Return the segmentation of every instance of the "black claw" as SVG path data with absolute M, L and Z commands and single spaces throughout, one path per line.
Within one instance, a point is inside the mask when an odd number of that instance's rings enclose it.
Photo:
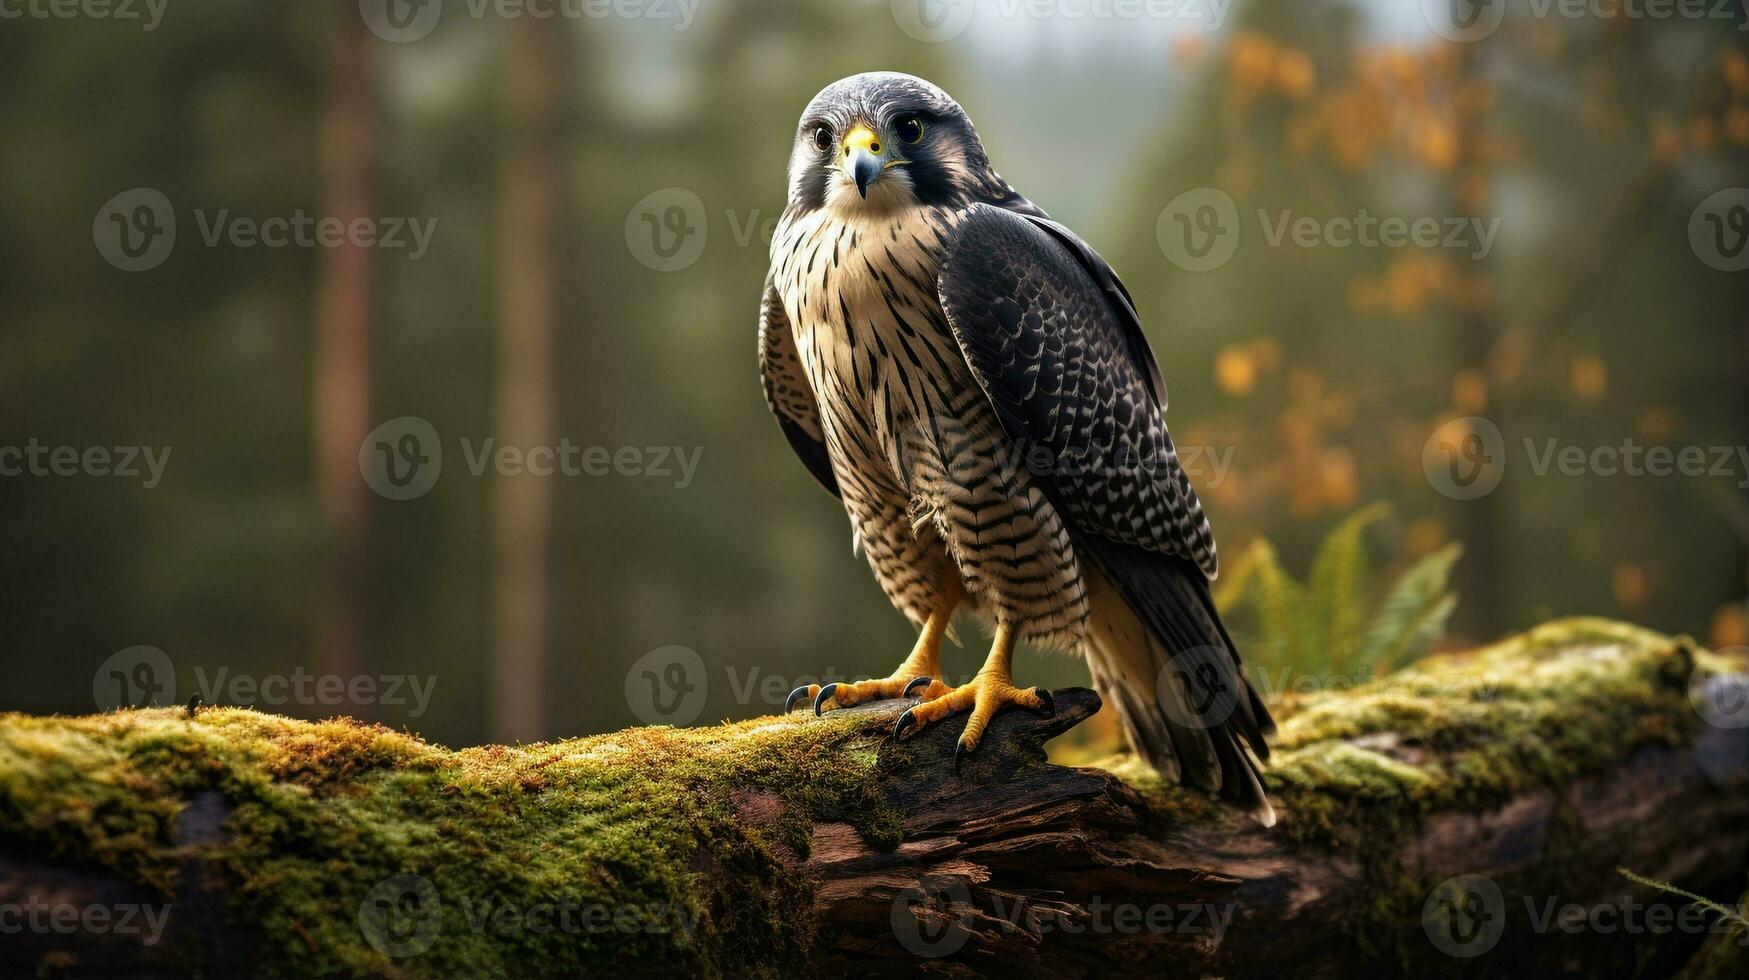
M 926 687 L 933 681 L 932 677 L 926 675 L 915 678 L 908 682 L 902 692 L 901 697 L 910 697 L 915 689 L 922 687 Z
M 835 683 L 823 685 L 813 703 L 813 709 L 816 716 L 821 716 L 824 702 L 830 699 L 839 685 Z
M 791 692 L 786 700 L 783 713 L 787 714 L 792 711 L 796 703 L 804 699 L 807 695 L 810 685 L 804 685 L 797 688 Z
M 960 775 L 962 758 L 969 752 L 963 738 L 956 742 L 953 764 L 956 777 Z
M 911 710 L 907 709 L 898 718 L 896 722 L 893 734 L 895 741 L 900 739 L 907 730 L 916 725 L 916 721 Z
M 1039 687 L 1034 689 L 1034 695 L 1044 703 L 1036 711 L 1048 717 L 1054 715 L 1056 710 L 1053 696 L 1049 690 Z

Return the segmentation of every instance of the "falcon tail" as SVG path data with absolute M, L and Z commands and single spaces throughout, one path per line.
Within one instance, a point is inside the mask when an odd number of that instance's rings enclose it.
M 1275 816 L 1262 788 L 1257 759 L 1268 759 L 1266 736 L 1276 729 L 1266 707 L 1240 671 L 1238 655 L 1217 614 L 1203 572 L 1187 560 L 1101 540 L 1077 542 L 1077 551 L 1095 559 L 1087 567 L 1091 610 L 1085 650 L 1096 687 L 1117 712 L 1131 747 L 1165 777 L 1212 792 L 1247 809 L 1265 827 L 1274 825 Z

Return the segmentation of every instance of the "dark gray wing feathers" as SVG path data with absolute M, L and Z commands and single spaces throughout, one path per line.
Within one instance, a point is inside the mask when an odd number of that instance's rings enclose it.
M 796 350 L 793 334 L 775 285 L 768 281 L 763 294 L 759 322 L 759 354 L 764 395 L 768 405 L 793 449 L 821 485 L 837 497 L 840 492 L 825 444 L 817 404 Z
M 949 323 L 982 389 L 1054 505 L 1068 516 L 1077 554 L 1096 565 L 1172 658 L 1153 670 L 1164 683 L 1185 685 L 1172 702 L 1192 704 L 1198 717 L 1182 718 L 1152 691 L 1121 690 L 1119 699 L 1146 700 L 1165 716 L 1150 728 L 1170 735 L 1144 747 L 1157 767 L 1270 814 L 1255 766 L 1240 743 L 1267 759 L 1266 733 L 1274 730 L 1266 708 L 1240 672 L 1239 657 L 1214 608 L 1207 583 L 1216 571 L 1212 534 L 1178 460 L 1163 418 L 1164 386 L 1128 295 L 1106 264 L 1072 233 L 1047 219 L 979 205 L 961 222 L 940 273 L 938 291 Z

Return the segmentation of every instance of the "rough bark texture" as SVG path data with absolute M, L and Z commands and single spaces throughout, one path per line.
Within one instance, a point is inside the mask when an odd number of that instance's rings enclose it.
M 1283 819 L 1272 831 L 1114 759 L 1109 769 L 1050 765 L 1042 744 L 1098 710 L 1092 691 L 1060 690 L 1054 718 L 1004 713 L 957 776 L 951 763 L 956 721 L 895 744 L 887 738 L 896 704 L 691 730 L 643 729 L 557 743 L 449 751 L 373 725 L 296 722 L 237 709 L 142 711 L 79 719 L 0 716 L 0 907 L 158 908 L 166 925 L 155 944 L 113 928 L 23 928 L 0 942 L 5 975 L 376 974 L 393 976 L 658 974 L 1352 976 L 1364 971 L 1429 975 L 1749 976 L 1749 930 L 1626 881 L 1617 865 L 1736 903 L 1749 867 L 1749 731 L 1733 706 L 1746 690 L 1731 665 L 1676 639 L 1592 619 L 1555 623 L 1487 650 L 1431 660 L 1362 688 L 1288 698 L 1268 784 Z

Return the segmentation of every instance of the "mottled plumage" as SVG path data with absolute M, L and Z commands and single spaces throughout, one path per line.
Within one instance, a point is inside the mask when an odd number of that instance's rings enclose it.
M 804 113 L 790 167 L 789 202 L 775 235 L 759 324 L 766 397 L 792 445 L 818 480 L 841 499 L 876 577 L 894 604 L 917 624 L 944 619 L 961 603 L 1012 635 L 1086 654 L 1097 685 L 1119 712 L 1132 745 L 1164 773 L 1246 803 L 1269 819 L 1249 750 L 1265 756 L 1269 714 L 1240 674 L 1237 657 L 1208 596 L 1216 564 L 1214 539 L 1165 429 L 1165 387 L 1128 294 L 1093 249 L 1001 181 L 959 105 L 928 82 L 892 72 L 843 79 L 820 93 Z

